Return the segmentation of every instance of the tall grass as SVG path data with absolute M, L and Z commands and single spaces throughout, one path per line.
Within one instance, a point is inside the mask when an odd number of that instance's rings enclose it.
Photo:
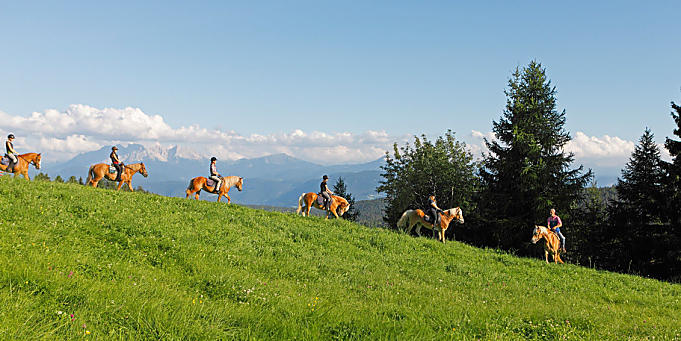
M 645 338 L 680 339 L 681 285 L 567 265 L 546 265 L 540 260 L 522 259 L 492 250 L 482 250 L 455 242 L 444 245 L 428 238 L 417 238 L 381 229 L 372 229 L 347 222 L 256 210 L 234 205 L 87 188 L 78 185 L 16 180 L 2 177 L 0 185 L 0 339 L 352 339 L 641 339 Z

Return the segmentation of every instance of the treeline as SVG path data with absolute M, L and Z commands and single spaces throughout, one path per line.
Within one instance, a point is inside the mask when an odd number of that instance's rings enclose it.
M 591 171 L 574 164 L 574 155 L 565 151 L 565 146 L 572 139 L 565 129 L 566 111 L 557 109 L 555 88 L 547 77 L 545 67 L 534 61 L 525 67 L 517 68 L 510 78 L 505 92 L 507 101 L 500 118 L 492 123 L 493 138 L 485 139 L 487 150 L 481 160 L 476 160 L 464 143 L 457 141 L 452 130 L 432 141 L 423 136 L 414 138 L 414 143 L 399 147 L 396 143 L 391 152 L 386 152 L 386 161 L 378 191 L 386 195 L 383 219 L 392 229 L 405 209 L 426 208 L 428 195 L 435 195 L 441 208 L 461 207 L 464 211 L 466 224 L 448 228 L 448 236 L 477 246 L 498 248 L 525 256 L 538 256 L 543 253 L 542 247 L 529 243 L 534 224 L 546 226 L 550 208 L 555 208 L 562 221 L 568 252 L 563 258 L 575 263 L 603 269 L 643 275 L 673 281 L 681 281 L 681 142 L 667 137 L 665 147 L 673 158 L 671 163 L 662 160 L 652 132 L 646 128 L 615 186 L 599 189 Z M 681 137 L 681 108 L 672 102 L 672 116 L 676 125 L 669 128 L 676 137 Z
M 59 175 L 58 175 L 53 179 L 46 173 L 39 172 L 34 178 L 34 180 L 39 181 L 50 181 L 58 183 L 62 183 L 75 184 L 86 185 L 82 177 L 77 178 L 74 176 L 69 177 L 69 179 L 65 180 Z M 98 188 L 112 189 L 116 189 L 118 184 L 117 182 L 111 181 L 105 178 L 103 178 L 98 184 Z M 144 190 L 142 186 L 138 186 L 135 190 L 136 192 L 151 193 L 145 190 Z M 121 186 L 121 190 L 125 191 L 129 191 L 128 185 Z

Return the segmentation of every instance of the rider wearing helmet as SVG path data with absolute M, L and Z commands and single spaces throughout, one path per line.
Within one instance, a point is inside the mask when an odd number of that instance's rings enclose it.
M 9 159 L 9 163 L 6 169 L 8 172 L 12 172 L 13 168 L 17 163 L 18 165 L 18 159 L 17 157 L 18 153 L 14 150 L 13 146 L 13 142 L 15 138 L 16 137 L 12 134 L 8 134 L 7 140 L 5 144 L 6 150 L 6 152 L 5 156 Z
M 323 175 L 323 180 L 320 185 L 320 193 L 321 195 L 324 199 L 324 209 L 328 211 L 329 210 L 331 205 L 332 199 L 331 195 L 334 194 L 328 188 L 327 183 L 328 179 L 329 179 L 327 175 Z
M 435 195 L 431 195 L 429 198 L 428 203 L 428 207 L 426 211 L 432 218 L 433 225 L 434 227 L 439 226 L 440 220 L 440 216 L 439 212 L 443 211 L 437 206 L 436 201 Z
M 210 176 L 209 178 L 215 181 L 215 186 L 213 192 L 214 193 L 218 194 L 221 187 L 222 182 L 222 178 L 220 174 L 218 172 L 216 168 L 216 163 L 217 159 L 216 157 L 212 157 L 210 161 L 211 161 L 210 168 Z
M 113 167 L 115 167 L 117 171 L 117 176 L 115 181 L 121 181 L 121 177 L 123 169 L 123 163 L 121 163 L 118 157 L 117 152 L 118 148 L 115 146 L 113 146 L 112 149 L 110 156 L 112 163 Z

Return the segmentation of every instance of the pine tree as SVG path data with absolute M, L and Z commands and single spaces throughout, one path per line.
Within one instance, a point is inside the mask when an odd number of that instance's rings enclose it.
M 663 165 L 667 173 L 666 190 L 666 194 L 668 202 L 668 209 L 669 219 L 676 227 L 681 226 L 681 142 L 667 137 L 665 142 L 665 146 L 672 158 L 672 163 L 664 162 Z M 681 107 L 672 102 L 671 105 L 673 110 L 670 114 L 676 123 L 676 127 L 672 133 L 681 139 Z
M 341 218 L 351 221 L 356 221 L 358 218 L 360 213 L 357 210 L 355 203 L 355 199 L 352 194 L 347 191 L 346 185 L 342 177 L 340 176 L 334 185 L 332 190 L 335 195 L 342 197 L 346 199 L 350 205 L 349 210 Z
M 34 180 L 39 181 L 51 181 L 50 177 L 46 174 L 41 172 L 37 174 L 36 175 L 34 179 Z
M 67 181 L 67 183 L 72 184 L 77 184 L 78 182 L 78 181 L 75 176 L 71 176 Z
M 564 127 L 566 119 L 565 112 L 556 110 L 556 89 L 547 78 L 545 68 L 533 60 L 526 68 L 516 69 L 508 83 L 506 107 L 499 121 L 492 122 L 496 140 L 485 140 L 489 152 L 484 159 L 484 166 L 480 173 L 484 186 L 480 202 L 483 233 L 490 235 L 490 242 L 505 248 L 518 248 L 526 245 L 527 231 L 533 224 L 544 224 L 550 208 L 555 208 L 562 217 L 564 224 L 569 224 L 569 209 L 576 201 L 592 177 L 591 171 L 584 172 L 583 166 L 570 170 L 575 155 L 564 152 L 564 147 L 572 139 Z
M 473 156 L 463 143 L 456 140 L 453 132 L 449 130 L 444 136 L 439 137 L 433 142 L 428 140 L 425 136 L 415 137 L 413 148 L 410 144 L 398 149 L 397 143 L 393 147 L 393 155 L 386 151 L 386 165 L 382 166 L 382 179 L 376 191 L 386 194 L 386 206 L 383 219 L 390 227 L 395 227 L 397 221 L 406 209 L 424 209 L 428 204 L 429 195 L 435 195 L 439 206 L 444 209 L 456 207 L 461 207 L 463 211 L 467 212 L 474 207 L 472 197 L 478 182 L 476 175 L 478 164 L 473 161 Z
M 57 175 L 54 180 L 54 182 L 60 183 L 64 183 L 64 181 L 60 175 Z
M 646 128 L 629 160 L 622 172 L 622 177 L 618 179 L 616 187 L 618 193 L 617 208 L 613 215 L 617 223 L 642 224 L 659 223 L 664 214 L 665 199 L 663 192 L 663 183 L 665 176 L 659 149 L 655 142 L 653 133 Z

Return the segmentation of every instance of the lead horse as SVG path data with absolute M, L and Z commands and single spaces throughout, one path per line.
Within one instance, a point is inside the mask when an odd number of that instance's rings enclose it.
M 309 213 L 312 207 L 314 207 L 321 210 L 325 210 L 324 206 L 318 202 L 318 194 L 311 192 L 301 194 L 298 201 L 298 207 L 296 213 L 300 215 L 301 211 L 303 216 L 309 216 Z M 328 215 L 329 211 L 338 219 L 339 215 L 337 212 L 338 208 L 340 208 L 340 217 L 349 210 L 350 206 L 346 199 L 336 195 L 331 195 L 332 199 L 332 202 L 330 206 L 330 210 L 326 213 L 326 219 L 328 219 Z
M 533 232 L 533 236 L 531 240 L 534 245 L 543 238 L 545 241 L 544 247 L 545 255 L 545 259 L 547 264 L 549 263 L 548 258 L 550 252 L 555 263 L 564 263 L 560 257 L 559 246 L 560 246 L 560 242 L 556 234 L 547 228 L 543 226 L 539 226 L 535 225 Z
M 424 218 L 426 213 L 420 209 L 405 211 L 397 223 L 397 227 L 402 229 L 407 233 L 411 233 L 415 225 L 417 227 L 416 234 L 421 237 L 420 229 L 423 227 L 433 230 L 433 234 L 438 233 L 438 239 L 444 243 L 446 242 L 445 233 L 451 221 L 455 219 L 462 225 L 464 222 L 463 213 L 459 206 L 443 211 L 440 215 L 440 226 L 433 227 L 433 224 L 426 222 Z
M 209 193 L 214 193 L 214 181 L 201 176 L 191 179 L 186 190 L 186 198 L 189 198 L 193 193 L 196 200 L 199 200 L 199 194 L 201 190 L 203 190 Z M 235 176 L 229 176 L 224 178 L 218 195 L 217 201 L 220 202 L 222 196 L 226 197 L 229 205 L 231 203 L 231 199 L 228 194 L 229 191 L 232 186 L 236 186 L 239 191 L 242 191 L 243 185 L 243 177 Z M 212 184 L 208 183 L 209 181 L 213 182 Z
M 30 180 L 28 173 L 28 169 L 30 164 L 34 164 L 35 168 L 39 170 L 41 165 L 41 153 L 28 153 L 22 154 L 17 156 L 18 162 L 13 168 L 12 172 L 15 178 L 22 174 L 26 180 Z M 6 171 L 7 167 L 8 166 L 0 164 L 0 170 Z
M 104 163 L 92 165 L 89 169 L 86 184 L 97 188 L 98 183 L 104 178 L 115 182 L 117 173 L 109 173 L 109 165 Z M 121 175 L 121 181 L 118 182 L 117 190 L 119 190 L 125 182 L 127 184 L 131 192 L 133 191 L 131 181 L 134 174 L 139 173 L 146 177 L 148 176 L 144 163 L 136 163 L 134 164 L 130 164 L 124 165 L 122 174 Z

